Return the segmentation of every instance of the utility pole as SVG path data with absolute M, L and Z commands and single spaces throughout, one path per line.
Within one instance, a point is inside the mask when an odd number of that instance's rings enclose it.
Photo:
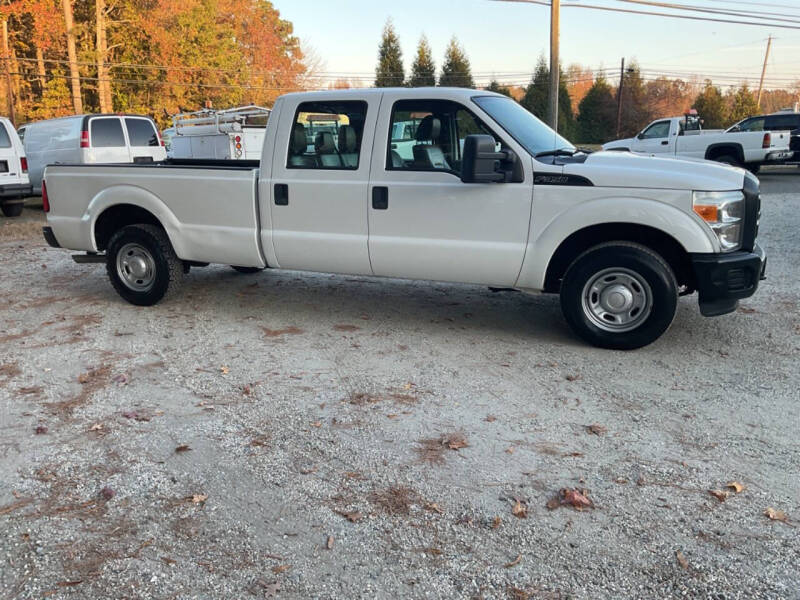
M 11 70 L 10 66 L 11 62 L 9 47 L 8 26 L 7 19 L 3 19 L 2 25 L 3 41 L 3 54 L 5 66 L 7 85 L 7 92 L 9 119 L 15 127 L 15 105 L 14 92 L 12 83 Z
M 624 83 L 625 61 L 624 56 L 621 60 L 620 76 L 620 80 L 617 93 L 617 113 L 616 136 L 618 139 L 620 136 L 621 125 L 622 107 L 622 96 Z
M 773 37 L 769 36 L 761 75 L 760 80 L 757 97 L 757 109 L 760 109 L 760 104 L 762 96 L 763 86 L 767 64 L 768 59 L 770 51 L 772 38 Z
M 559 85 L 560 72 L 559 61 L 559 34 L 560 0 L 551 0 L 551 21 L 550 44 L 550 79 L 549 102 L 549 115 L 550 125 L 554 131 L 558 131 L 558 107 Z

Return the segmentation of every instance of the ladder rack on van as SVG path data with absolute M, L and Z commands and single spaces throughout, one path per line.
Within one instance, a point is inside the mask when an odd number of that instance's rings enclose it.
M 256 105 L 248 105 L 224 110 L 204 109 L 198 111 L 179 113 L 172 117 L 175 135 L 194 135 L 223 134 L 242 131 L 242 128 L 248 126 L 248 122 L 256 119 L 264 121 L 253 126 L 265 128 L 271 109 Z

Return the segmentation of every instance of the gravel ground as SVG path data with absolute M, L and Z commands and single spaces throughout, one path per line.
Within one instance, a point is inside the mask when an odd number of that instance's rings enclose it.
M 734 314 L 713 320 L 700 317 L 694 297 L 682 298 L 674 325 L 659 343 L 625 354 L 591 348 L 576 340 L 562 320 L 556 297 L 492 292 L 479 287 L 282 272 L 242 276 L 223 266 L 193 270 L 180 297 L 145 310 L 123 303 L 112 290 L 101 265 L 74 265 L 66 251 L 47 248 L 39 237 L 29 237 L 41 216 L 33 213 L 10 230 L 0 225 L 0 598 L 104 599 L 109 598 L 243 599 L 252 598 L 800 598 L 800 473 L 797 400 L 800 387 L 800 255 L 800 172 L 784 169 L 763 173 L 764 213 L 760 240 L 769 253 L 768 281 Z M 547 507 L 562 489 L 581 489 L 594 508 Z M 767 508 L 784 513 L 787 523 L 764 516 Z M 739 493 L 725 486 L 732 481 L 745 486 Z

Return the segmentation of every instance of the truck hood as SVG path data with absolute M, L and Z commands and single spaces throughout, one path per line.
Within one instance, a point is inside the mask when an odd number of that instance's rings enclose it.
M 655 155 L 646 155 L 620 151 L 602 151 L 590 154 L 583 163 L 568 163 L 564 165 L 563 174 L 585 177 L 595 186 L 654 189 L 716 191 L 736 190 L 743 188 L 745 172 L 743 169 L 700 159 L 670 157 L 666 158 Z

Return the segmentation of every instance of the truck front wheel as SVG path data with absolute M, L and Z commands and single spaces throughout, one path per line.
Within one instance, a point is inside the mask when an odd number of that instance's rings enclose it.
M 179 288 L 184 276 L 184 264 L 177 256 L 164 230 L 157 226 L 146 224 L 138 224 L 124 227 L 115 233 L 110 239 L 106 254 L 107 272 L 113 286 L 122 298 L 135 305 L 144 306 L 151 306 Z
M 582 254 L 569 266 L 562 282 L 560 296 L 562 311 L 567 321 L 576 334 L 595 346 L 612 349 L 627 350 L 643 347 L 658 339 L 671 325 L 677 310 L 678 287 L 674 273 L 668 264 L 657 254 L 640 244 L 618 241 L 595 246 Z

